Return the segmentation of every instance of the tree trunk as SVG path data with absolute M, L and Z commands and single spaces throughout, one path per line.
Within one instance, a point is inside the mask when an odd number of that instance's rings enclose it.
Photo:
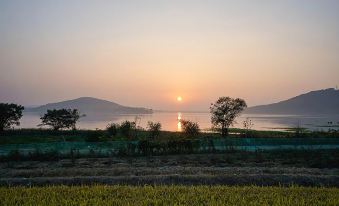
M 223 123 L 222 128 L 222 136 L 224 137 L 228 136 L 228 129 Z

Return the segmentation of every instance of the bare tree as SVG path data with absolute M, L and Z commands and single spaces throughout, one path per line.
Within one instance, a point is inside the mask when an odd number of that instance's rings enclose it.
M 253 126 L 254 125 L 249 117 L 247 117 L 246 120 L 243 121 L 243 126 L 245 130 L 246 137 L 248 137 L 249 132 L 252 128 Z

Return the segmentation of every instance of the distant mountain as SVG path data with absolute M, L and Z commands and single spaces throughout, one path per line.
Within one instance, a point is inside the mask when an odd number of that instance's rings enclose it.
M 258 114 L 292 114 L 299 115 L 314 114 L 339 115 L 339 90 L 334 89 L 330 88 L 324 90 L 312 91 L 308 93 L 297 96 L 287 100 L 272 104 L 250 107 L 245 110 L 245 113 L 253 114 L 257 113 Z
M 123 106 L 119 104 L 105 100 L 89 97 L 82 97 L 76 99 L 65 101 L 55 103 L 51 103 L 37 107 L 33 108 L 29 108 L 25 109 L 25 112 L 44 114 L 48 109 L 59 109 L 63 108 L 72 109 L 78 109 L 81 114 L 92 115 L 101 115 L 124 114 L 149 114 L 153 112 L 152 109 L 143 108 L 139 107 L 131 107 Z

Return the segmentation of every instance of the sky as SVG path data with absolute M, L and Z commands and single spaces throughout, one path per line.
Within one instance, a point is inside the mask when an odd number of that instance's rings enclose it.
M 211 103 L 221 96 L 244 98 L 249 106 L 277 102 L 309 91 L 334 87 L 339 84 L 339 0 L 233 0 L 115 0 L 33 0 L 29 1 L 13 0 L 0 0 L 0 102 L 12 102 L 24 105 L 37 105 L 87 96 L 100 98 L 131 106 L 141 106 L 155 109 L 174 110 L 180 109 L 191 110 L 208 110 Z M 178 96 L 182 96 L 182 102 L 177 101 Z

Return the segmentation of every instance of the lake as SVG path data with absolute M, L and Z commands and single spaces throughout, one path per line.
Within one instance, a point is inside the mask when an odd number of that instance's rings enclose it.
M 156 112 L 152 114 L 142 115 L 109 115 L 105 116 L 95 115 L 85 117 L 81 119 L 77 125 L 78 129 L 104 129 L 108 123 L 112 122 L 117 123 L 121 122 L 125 120 L 133 121 L 137 120 L 138 125 L 146 129 L 148 121 L 159 121 L 162 125 L 162 130 L 173 131 L 181 131 L 181 126 L 180 119 L 191 120 L 199 123 L 201 129 L 207 129 L 211 128 L 210 113 L 169 112 Z M 239 128 L 243 128 L 243 121 L 249 118 L 253 124 L 252 129 L 261 130 L 282 130 L 286 128 L 294 127 L 298 126 L 307 128 L 311 130 L 322 130 L 326 131 L 330 128 L 339 129 L 339 115 L 324 116 L 306 115 L 301 116 L 299 115 L 273 115 L 251 114 L 244 114 L 236 119 L 236 122 L 233 127 Z M 37 124 L 40 124 L 40 116 L 26 113 L 23 114 L 19 128 L 38 128 Z

